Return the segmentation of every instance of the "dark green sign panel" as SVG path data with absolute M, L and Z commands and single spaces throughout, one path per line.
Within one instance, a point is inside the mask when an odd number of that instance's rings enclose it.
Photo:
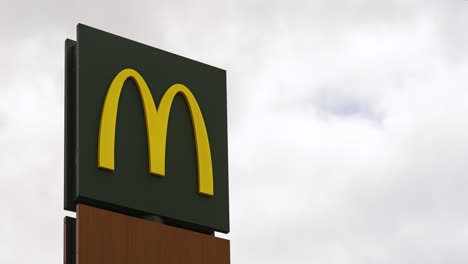
M 65 175 L 65 209 L 74 211 L 76 203 L 86 203 L 96 206 L 137 215 L 158 215 L 167 223 L 204 232 L 218 231 L 229 233 L 226 85 L 226 74 L 224 70 L 176 55 L 80 24 L 77 28 L 77 41 L 66 40 Z

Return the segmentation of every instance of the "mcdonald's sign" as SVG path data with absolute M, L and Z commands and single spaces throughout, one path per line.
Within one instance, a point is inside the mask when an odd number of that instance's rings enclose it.
M 80 24 L 77 27 L 77 41 L 67 40 L 65 44 L 66 60 L 65 89 L 65 209 L 74 211 L 77 202 L 138 216 L 158 215 L 166 223 L 206 233 L 216 231 L 229 233 L 228 168 L 226 88 L 226 72 L 221 69 Z
M 211 196 L 213 196 L 213 180 L 211 155 L 208 136 L 202 113 L 195 98 L 188 88 L 181 84 L 175 84 L 168 89 L 161 100 L 159 111 L 157 110 L 147 84 L 139 73 L 132 69 L 123 69 L 113 80 L 108 91 L 103 107 L 101 119 L 98 146 L 98 167 L 111 170 L 114 170 L 114 154 L 116 119 L 120 95 L 125 81 L 130 78 L 134 80 L 139 90 L 145 114 L 146 125 L 149 156 L 149 172 L 163 177 L 165 173 L 165 156 L 167 132 L 167 128 L 170 108 L 173 100 L 176 94 L 181 93 L 186 98 L 191 114 L 196 145 L 198 165 L 199 193 Z

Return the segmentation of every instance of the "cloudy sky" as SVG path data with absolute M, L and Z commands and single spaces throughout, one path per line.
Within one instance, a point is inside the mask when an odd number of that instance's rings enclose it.
M 361 264 L 468 263 L 468 0 L 432 0 L 272 1 L 21 1 L 0 1 L 0 263 L 62 263 L 62 216 L 74 214 L 63 211 L 63 178 L 64 38 L 75 38 L 76 23 L 83 23 L 178 54 L 226 69 L 228 74 L 228 95 L 231 217 L 231 234 L 224 236 L 231 240 L 232 263 L 282 263 Z

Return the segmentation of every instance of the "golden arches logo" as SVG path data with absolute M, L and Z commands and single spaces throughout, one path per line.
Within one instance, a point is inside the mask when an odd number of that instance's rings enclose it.
M 154 175 L 165 176 L 165 161 L 167 130 L 170 111 L 174 97 L 179 93 L 183 95 L 190 110 L 195 137 L 196 150 L 198 163 L 198 192 L 205 195 L 214 196 L 213 185 L 213 178 L 211 154 L 208 136 L 203 116 L 199 106 L 194 96 L 188 88 L 181 84 L 174 84 L 166 91 L 161 100 L 158 108 L 156 108 L 152 95 L 143 77 L 136 71 L 132 69 L 124 69 L 115 76 L 108 90 L 102 110 L 99 132 L 98 145 L 98 167 L 103 169 L 114 170 L 115 133 L 118 105 L 121 92 L 125 81 L 130 78 L 135 82 L 140 94 L 144 110 L 147 134 L 149 158 L 149 172 Z

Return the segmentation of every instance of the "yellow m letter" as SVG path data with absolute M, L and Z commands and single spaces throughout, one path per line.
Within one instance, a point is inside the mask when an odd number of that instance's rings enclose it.
M 116 75 L 109 88 L 103 106 L 100 125 L 98 143 L 98 167 L 114 171 L 114 155 L 115 133 L 118 105 L 121 92 L 124 82 L 129 78 L 135 82 L 140 94 L 144 109 L 147 133 L 149 160 L 149 172 L 156 175 L 165 176 L 165 165 L 166 143 L 168 122 L 171 106 L 174 98 L 179 92 L 184 96 L 190 110 L 195 137 L 196 149 L 198 164 L 198 192 L 205 195 L 214 196 L 213 183 L 213 178 L 211 154 L 208 136 L 202 113 L 196 99 L 188 88 L 181 84 L 174 84 L 166 91 L 161 100 L 159 105 L 159 109 L 156 108 L 152 95 L 143 77 L 136 71 L 132 69 L 124 69 Z

